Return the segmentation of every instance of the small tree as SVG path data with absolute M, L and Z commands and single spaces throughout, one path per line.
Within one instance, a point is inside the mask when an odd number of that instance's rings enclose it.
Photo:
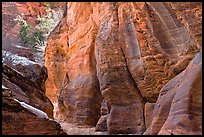
M 20 40 L 20 45 L 24 47 L 28 47 L 29 48 L 33 51 L 37 58 L 39 58 L 38 55 L 38 53 L 43 52 L 41 48 L 45 46 L 45 29 L 43 29 L 35 27 L 35 28 L 27 24 L 26 20 L 25 20 L 20 17 L 19 16 L 20 26 L 20 31 L 18 37 Z
M 21 18 L 20 21 L 20 32 L 18 36 L 18 37 L 20 40 L 20 45 L 24 47 L 29 47 L 30 40 L 31 38 L 29 34 L 29 32 L 32 28 L 33 27 L 29 26 L 25 20 Z

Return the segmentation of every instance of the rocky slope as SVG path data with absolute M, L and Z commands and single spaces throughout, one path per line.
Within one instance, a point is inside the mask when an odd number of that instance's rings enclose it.
M 10 90 L 11 87 L 8 88 L 3 86 L 2 89 L 2 134 L 5 135 L 66 135 L 66 134 L 61 128 L 60 124 L 53 120 L 54 119 L 49 119 L 47 115 L 38 109 L 34 108 L 28 104 L 24 102 L 19 101 L 20 99 L 22 100 L 22 97 L 19 97 L 20 95 L 17 96 L 20 98 L 18 101 L 14 95 L 13 97 L 13 91 L 18 91 L 16 90 Z
M 65 2 L 60 2 L 56 3 L 50 2 L 2 2 L 2 49 L 10 52 L 14 54 L 25 57 L 33 61 L 36 60 L 36 54 L 29 48 L 27 48 L 31 46 L 27 45 L 26 46 L 28 47 L 24 47 L 20 46 L 20 40 L 18 37 L 20 30 L 21 25 L 20 27 L 19 19 L 22 19 L 26 21 L 28 25 L 34 28 L 44 25 L 45 29 L 45 20 L 44 18 L 42 22 L 42 18 L 46 17 L 50 24 L 49 25 L 51 29 L 58 21 L 58 19 L 56 19 L 56 15 L 61 16 L 59 12 L 65 8 Z M 52 16 L 53 20 L 48 19 L 48 16 Z M 45 47 L 41 47 L 43 51 L 43 49 Z M 53 9 L 50 11 L 48 10 Z M 31 33 L 30 30 L 29 33 Z M 49 4 L 50 6 L 47 5 Z M 45 32 L 48 33 L 50 32 Z
M 30 59 L 34 61 L 33 53 L 32 53 L 31 49 L 18 46 L 20 45 L 19 41 L 18 36 L 20 29 L 20 25 L 17 19 L 19 17 L 17 16 L 22 16 L 22 18 L 27 20 L 29 24 L 29 25 L 36 26 L 37 24 L 37 14 L 42 15 L 46 13 L 45 11 L 45 7 L 43 4 L 28 2 L 2 2 L 2 45 L 2 49 L 3 49 L 12 53 L 20 55 Z
M 10 134 L 17 135 L 41 135 L 45 134 L 56 135 L 67 135 L 61 128 L 60 124 L 53 120 L 53 106 L 51 102 L 45 94 L 45 81 L 47 77 L 47 72 L 45 67 L 42 67 L 38 64 L 31 64 L 31 61 L 29 65 L 22 64 L 12 65 L 16 67 L 15 68 L 8 65 L 4 63 L 2 65 L 3 68 L 2 73 L 2 114 L 2 134 L 7 135 L 12 135 Z M 29 71 L 30 68 L 33 71 Z
M 88 2 L 82 3 L 68 2 L 66 14 L 59 25 L 58 25 L 50 36 L 46 52 L 46 66 L 48 69 L 47 90 L 46 94 L 50 95 L 56 103 L 56 95 L 58 95 L 58 116 L 62 119 L 81 125 L 96 126 L 96 130 L 103 131 L 107 131 L 111 134 L 125 133 L 142 134 L 148 129 L 151 129 L 149 134 L 201 134 L 201 130 L 194 125 L 202 123 L 197 123 L 190 126 L 180 128 L 181 132 L 176 130 L 168 131 L 175 125 L 168 121 L 174 117 L 180 117 L 176 114 L 177 106 L 186 108 L 181 114 L 190 116 L 191 112 L 188 113 L 188 106 L 201 105 L 200 101 L 194 103 L 190 96 L 197 96 L 201 90 L 194 94 L 190 89 L 198 88 L 190 84 L 196 81 L 201 82 L 197 78 L 198 74 L 195 74 L 195 80 L 193 77 L 189 79 L 186 71 L 196 71 L 196 68 L 186 69 L 189 63 L 202 48 L 201 44 L 202 40 L 201 22 L 202 18 L 202 4 L 198 2 L 124 2 Z M 173 96 L 170 90 L 166 91 L 166 98 L 172 101 L 173 98 L 183 98 L 188 97 L 190 101 L 185 101 L 178 105 L 171 104 L 169 101 L 165 102 L 160 99 L 164 89 L 177 77 L 182 75 L 182 80 L 188 79 L 188 86 L 180 92 L 173 85 L 172 89 L 175 95 Z M 162 103 L 165 108 L 170 110 L 170 114 L 168 118 L 166 112 L 156 112 L 158 109 L 158 103 Z M 160 123 L 160 129 L 155 123 L 158 116 L 163 116 L 166 122 L 163 126 Z M 196 122 L 200 117 L 201 110 L 199 106 L 195 113 L 197 114 Z M 179 96 L 185 92 L 186 96 Z M 150 113 L 155 112 L 153 117 Z M 191 132 L 187 130 L 192 128 Z M 200 56 L 195 58 L 202 58 Z M 156 104 L 150 105 L 156 102 Z M 201 87 L 201 85 L 196 86 Z
M 2 31 L 2 84 L 2 135 L 7 135 L 67 135 L 62 129 L 59 123 L 53 119 L 53 105 L 49 98 L 45 94 L 45 82 L 47 78 L 47 68 L 35 62 L 34 63 L 33 55 L 31 49 L 18 46 L 19 42 L 17 37 L 19 30 L 19 25 L 15 18 L 25 12 L 24 17 L 31 21 L 35 21 L 37 14 L 39 14 L 43 11 L 40 7 L 39 3 L 26 3 L 28 2 L 18 3 L 7 2 L 2 4 L 3 7 L 2 12 L 2 24 L 3 22 Z M 33 11 L 31 16 L 28 12 Z M 37 12 L 40 11 L 40 13 Z

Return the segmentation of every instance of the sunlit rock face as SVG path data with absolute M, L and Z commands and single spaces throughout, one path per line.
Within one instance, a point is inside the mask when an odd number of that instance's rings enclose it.
M 91 19 L 89 19 L 84 26 L 81 31 L 73 31 L 81 26 L 70 26 L 67 22 L 71 21 L 72 17 L 66 14 L 65 18 L 63 18 L 59 25 L 58 25 L 50 36 L 46 50 L 46 62 L 45 64 L 48 69 L 48 79 L 46 82 L 46 94 L 51 97 L 55 102 L 56 98 L 56 95 L 58 95 L 59 104 L 59 112 L 57 112 L 60 116 L 58 117 L 64 117 L 67 121 L 77 123 L 83 125 L 95 125 L 98 120 L 100 116 L 100 104 L 101 98 L 98 81 L 96 74 L 95 62 L 94 53 L 94 43 L 96 32 L 97 31 Z M 91 9 L 87 9 L 87 14 L 90 14 L 89 11 Z M 81 40 L 78 40 L 78 37 L 81 37 Z M 86 18 L 88 16 L 83 16 Z
M 82 2 L 68 2 L 65 16 L 50 36 L 46 52 L 46 66 L 48 69 L 48 87 L 47 93 L 55 99 L 58 94 L 59 115 L 63 119 L 81 125 L 89 125 L 94 126 L 98 121 L 97 130 L 107 131 L 111 134 L 143 134 L 151 124 L 151 118 L 145 123 L 145 116 L 148 116 L 157 105 L 144 109 L 146 102 L 153 103 L 157 102 L 158 97 L 163 88 L 166 83 L 186 69 L 189 63 L 201 49 L 202 37 L 201 27 L 202 13 L 202 7 L 201 3 L 186 2 L 176 3 L 172 2 L 168 3 L 164 2 Z M 103 102 L 107 102 L 107 114 L 100 113 L 100 106 L 104 107 Z M 155 134 L 165 134 L 163 128 L 160 133 L 155 131 Z M 196 134 L 201 131 L 190 132 Z M 165 126 L 165 130 L 170 127 Z M 178 134 L 178 132 L 173 133 Z
M 39 19 L 38 21 L 38 16 L 43 17 L 45 17 L 47 14 L 46 8 L 48 7 L 46 2 L 2 2 L 2 49 L 3 49 L 10 52 L 27 58 L 34 61 L 34 56 L 30 48 L 22 47 L 20 46 L 20 42 L 18 36 L 20 31 L 20 27 L 19 20 L 18 22 L 19 17 L 27 21 L 27 24 L 33 27 L 34 27 L 40 23 Z M 51 3 L 51 8 L 52 10 L 61 9 L 65 8 L 65 2 L 61 2 L 55 3 L 49 2 L 50 5 Z
M 67 46 L 68 40 L 68 36 L 67 29 L 68 29 L 65 16 L 63 18 L 59 24 L 58 24 L 54 30 L 53 29 L 52 35 L 49 36 L 48 40 L 48 44 L 46 48 L 46 52 L 45 65 L 47 67 L 48 71 L 48 78 L 46 81 L 46 94 L 55 104 L 57 101 L 57 97 L 59 93 L 59 92 L 62 88 L 63 84 L 63 80 L 64 82 L 66 77 L 67 68 L 68 54 L 67 56 L 68 48 L 68 44 Z

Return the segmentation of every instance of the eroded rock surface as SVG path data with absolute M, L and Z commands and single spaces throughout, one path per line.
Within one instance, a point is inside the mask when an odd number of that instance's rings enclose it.
M 167 82 L 184 71 L 189 63 L 202 48 L 201 43 L 202 3 L 186 2 L 177 3 L 171 2 L 99 2 L 88 2 L 82 3 L 68 2 L 66 14 L 60 23 L 51 34 L 49 40 L 46 52 L 46 65 L 48 69 L 49 78 L 46 82 L 49 90 L 46 94 L 54 96 L 58 94 L 59 115 L 68 122 L 72 122 L 81 125 L 95 126 L 98 121 L 97 130 L 107 131 L 111 134 L 129 134 L 143 134 L 151 124 L 151 118 L 145 123 L 145 115 L 150 112 L 145 113 L 145 102 L 153 103 L 157 102 L 158 97 Z M 168 128 L 168 124 L 161 129 L 152 129 L 151 134 L 165 134 Z M 100 114 L 100 107 L 104 107 L 102 102 L 107 101 L 107 114 Z M 166 108 L 170 107 L 170 103 L 166 101 Z M 200 132 L 192 130 L 191 134 L 196 134 Z M 166 98 L 171 102 L 172 96 Z M 187 105 L 185 103 L 180 105 L 180 107 Z M 188 92 L 186 88 L 183 92 Z M 155 104 L 154 109 L 158 106 Z M 180 133 L 175 131 L 174 134 Z M 158 115 L 166 115 L 166 113 Z M 181 134 L 185 134 L 185 130 Z M 185 129 L 191 128 L 190 126 Z
M 145 124 L 147 130 L 151 124 L 153 118 L 153 114 L 155 103 L 151 103 L 147 102 L 145 105 L 145 110 L 144 108 L 145 114 Z
M 20 72 L 12 68 L 5 64 L 3 64 L 3 68 L 2 73 L 3 73 L 2 84 L 7 87 L 12 91 L 13 96 L 14 96 L 19 100 L 27 103 L 47 113 L 47 115 L 51 118 L 53 118 L 53 106 L 51 102 L 45 94 L 44 87 L 41 87 L 38 83 L 38 78 L 36 82 L 34 79 L 33 79 L 26 77 L 24 73 L 22 71 Z M 45 83 L 45 81 L 47 77 L 45 77 L 44 80 Z M 43 73 L 40 75 L 43 76 Z M 43 81 L 41 81 L 42 83 L 39 84 L 41 84 L 43 83 Z M 24 68 L 25 69 L 26 69 L 25 65 Z M 37 65 L 36 63 L 35 65 Z M 39 65 L 38 67 L 40 67 Z
M 60 124 L 53 120 L 53 107 L 52 103 L 49 98 L 45 94 L 45 82 L 48 76 L 47 69 L 45 66 L 42 66 L 34 61 L 32 50 L 29 48 L 19 46 L 19 42 L 18 36 L 20 29 L 19 21 L 16 20 L 19 15 L 23 18 L 28 21 L 29 25 L 34 26 L 38 24 L 37 19 L 37 15 L 45 15 L 45 3 L 27 2 L 3 2 L 2 5 L 3 9 L 2 10 L 2 60 L 2 124 L 2 131 L 4 135 L 43 135 L 47 134 L 52 135 L 67 135 L 61 128 Z
M 169 81 L 161 90 L 157 101 L 154 108 L 153 119 L 149 128 L 144 134 L 149 134 L 153 135 L 157 134 L 161 135 L 182 134 L 188 135 L 197 134 L 202 134 L 202 77 L 202 51 L 196 55 L 196 56 L 190 63 L 185 70 L 174 78 Z
M 5 135 L 66 135 L 66 134 L 61 128 L 60 124 L 53 120 L 43 117 L 39 114 L 37 115 L 35 111 L 26 107 L 21 105 L 18 100 L 15 99 L 19 97 L 13 96 L 13 91 L 6 87 L 2 87 L 2 134 Z M 24 100 L 23 100 L 23 101 L 27 102 Z
M 49 36 L 48 40 L 48 44 L 46 48 L 46 53 L 45 66 L 47 67 L 48 71 L 48 78 L 46 81 L 46 94 L 52 101 L 56 103 L 57 101 L 57 96 L 59 96 L 59 92 L 62 88 L 63 84 L 66 79 L 67 66 L 68 56 L 66 53 L 68 52 L 68 37 L 66 19 L 64 16 L 63 18 L 54 30 L 53 29 L 52 35 Z

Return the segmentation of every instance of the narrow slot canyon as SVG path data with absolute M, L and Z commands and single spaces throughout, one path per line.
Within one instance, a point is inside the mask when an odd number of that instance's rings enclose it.
M 202 135 L 202 26 L 202 2 L 2 2 L 2 135 L 9 135 Z

